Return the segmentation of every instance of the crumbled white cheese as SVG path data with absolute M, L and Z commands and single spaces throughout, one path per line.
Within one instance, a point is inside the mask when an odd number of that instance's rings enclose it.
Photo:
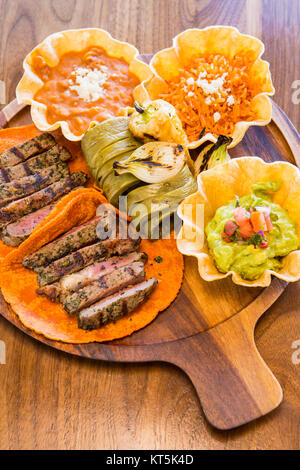
M 209 96 L 205 99 L 205 103 L 208 105 L 210 105 L 212 102 L 212 98 L 213 97 Z
M 195 81 L 193 77 L 189 77 L 186 81 L 187 85 L 192 86 L 190 85 L 194 85 Z
M 235 99 L 234 99 L 233 95 L 229 95 L 227 99 L 227 102 L 229 106 L 231 106 L 235 103 Z
M 186 95 L 189 97 L 195 96 L 194 95 L 195 93 L 191 91 Z
M 229 74 L 227 72 L 222 75 L 222 76 L 210 81 L 201 78 L 201 72 L 196 82 L 197 86 L 202 88 L 203 92 L 206 94 L 218 94 L 219 97 L 220 95 L 220 91 L 224 92 L 223 86 L 225 81 L 225 77 Z
M 207 71 L 204 71 L 199 73 L 199 77 L 200 79 L 206 77 L 207 75 Z
M 201 87 L 205 94 L 211 94 L 216 93 L 222 88 L 224 81 L 220 78 L 210 81 L 212 82 L 208 82 L 208 80 L 204 79 L 199 79 L 199 77 L 196 83 L 198 87 Z
M 221 116 L 222 115 L 218 112 L 215 112 L 213 116 L 214 120 L 214 122 L 216 122 L 220 120 Z
M 108 67 L 102 66 L 100 70 L 98 69 L 92 69 L 81 67 L 78 68 L 71 73 L 70 83 L 72 83 L 69 88 L 77 92 L 78 96 L 82 99 L 86 101 L 96 101 L 103 96 L 104 92 L 102 85 L 106 82 L 108 76 L 106 72 Z

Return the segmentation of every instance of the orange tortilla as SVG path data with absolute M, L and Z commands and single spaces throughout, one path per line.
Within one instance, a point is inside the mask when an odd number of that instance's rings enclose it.
M 159 312 L 167 308 L 176 297 L 181 287 L 184 266 L 183 256 L 177 251 L 175 239 L 151 241 L 142 239 L 141 250 L 147 252 L 149 259 L 145 267 L 147 279 L 154 276 L 159 280 L 158 286 L 147 301 L 131 315 L 123 317 L 115 323 L 108 324 L 98 330 L 86 331 L 78 328 L 76 317 L 69 316 L 60 304 L 51 302 L 48 298 L 35 294 L 38 286 L 35 273 L 23 267 L 21 263 L 24 256 L 31 253 L 71 228 L 84 222 L 93 217 L 99 204 L 107 201 L 101 193 L 92 189 L 81 189 L 78 194 L 73 196 L 65 206 L 58 209 L 59 203 L 42 225 L 39 226 L 27 240 L 4 259 L 0 268 L 0 285 L 4 299 L 9 303 L 13 311 L 17 314 L 24 326 L 50 339 L 70 343 L 84 343 L 110 341 L 129 335 L 151 323 Z M 158 263 L 154 259 L 161 256 L 162 262 Z M 169 268 L 176 265 L 176 269 Z
M 34 137 L 42 133 L 36 128 L 34 124 L 25 126 L 12 128 L 6 128 L 0 130 L 0 153 L 2 153 L 9 148 L 10 148 Z
M 34 124 L 23 126 L 24 127 L 9 128 L 0 130 L 0 153 L 12 147 L 20 144 L 42 133 Z M 60 132 L 57 131 L 52 133 L 58 143 L 68 148 L 73 157 L 68 163 L 71 172 L 79 171 L 83 171 L 89 175 L 91 179 L 90 179 L 86 187 L 92 187 L 94 183 L 88 169 L 79 143 L 71 142 L 64 138 Z M 15 250 L 15 247 L 7 246 L 0 239 L 0 261 L 9 253 Z M 53 210 L 58 210 L 57 207 L 62 208 L 74 194 L 73 191 L 72 196 L 66 195 L 56 206 Z M 46 218 L 40 226 L 46 222 L 48 218 Z

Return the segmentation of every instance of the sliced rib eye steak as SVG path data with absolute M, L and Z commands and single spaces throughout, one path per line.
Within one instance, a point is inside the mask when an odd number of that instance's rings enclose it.
M 122 289 L 130 285 L 134 285 L 143 281 L 145 277 L 144 264 L 141 262 L 136 262 L 120 268 L 111 273 L 101 277 L 92 283 L 65 297 L 61 298 L 61 301 L 66 311 L 70 314 L 75 314 L 82 309 L 91 305 L 103 298 L 109 296 Z
M 5 207 L 0 210 L 0 228 L 19 219 L 20 218 L 45 206 L 58 199 L 62 196 L 68 193 L 75 187 L 84 185 L 88 178 L 86 174 L 82 172 L 77 172 L 70 175 L 70 176 L 50 185 L 43 189 L 31 195 L 10 203 Z
M 72 157 L 71 153 L 64 147 L 58 146 L 60 145 L 55 145 L 50 149 L 26 161 L 11 167 L 0 168 L 0 183 L 7 183 L 17 179 L 37 173 L 46 168 L 60 162 L 65 162 L 71 159 Z
M 21 244 L 25 239 L 29 237 L 33 230 L 48 216 L 55 205 L 55 203 L 44 207 L 21 218 L 17 221 L 5 226 L 0 233 L 0 237 L 3 242 L 4 243 L 9 246 L 17 246 Z
M 66 274 L 72 273 L 78 271 L 84 267 L 93 264 L 94 262 L 103 260 L 113 255 L 121 255 L 135 250 L 139 247 L 140 240 L 122 239 L 115 240 L 108 240 L 87 246 L 55 261 L 46 267 L 33 268 L 38 274 L 37 278 L 40 287 L 51 284 L 59 279 Z
M 106 215 L 104 210 L 102 214 L 77 227 L 73 228 L 55 240 L 49 243 L 34 253 L 25 257 L 23 260 L 23 265 L 31 270 L 42 266 L 46 266 L 52 262 L 89 244 L 95 243 L 98 239 L 97 232 L 97 226 L 100 221 Z M 107 210 L 111 210 L 109 204 Z
M 82 310 L 80 312 L 78 316 L 78 326 L 83 329 L 90 330 L 99 328 L 103 325 L 107 324 L 108 322 L 115 321 L 121 317 L 132 312 L 144 302 L 148 298 L 155 288 L 158 282 L 156 278 L 152 278 L 134 286 L 125 289 L 111 296 L 101 300 L 93 305 Z
M 13 166 L 18 164 L 21 162 L 26 160 L 35 155 L 39 154 L 52 147 L 56 144 L 54 137 L 48 133 L 44 133 L 19 145 L 12 147 L 0 154 L 0 168 Z
M 30 195 L 40 190 L 61 179 L 69 176 L 69 169 L 66 163 L 61 162 L 45 169 L 38 173 L 18 179 L 6 184 L 0 184 L 0 207 L 2 207 L 13 201 Z
M 39 293 L 48 296 L 53 301 L 59 301 L 64 296 L 66 296 L 82 288 L 103 276 L 110 274 L 118 269 L 131 263 L 138 262 L 146 263 L 148 256 L 143 252 L 133 252 L 123 256 L 117 257 L 112 257 L 102 262 L 96 263 L 85 268 L 75 273 L 63 276 L 59 281 L 53 284 L 47 285 L 39 289 Z

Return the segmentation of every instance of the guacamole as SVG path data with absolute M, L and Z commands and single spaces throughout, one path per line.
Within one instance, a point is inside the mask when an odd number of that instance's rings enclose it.
M 290 218 L 287 211 L 279 205 L 272 202 L 272 196 L 280 187 L 280 182 L 273 181 L 255 183 L 252 187 L 252 193 L 242 197 L 237 197 L 218 209 L 213 218 L 207 225 L 205 229 L 209 250 L 219 271 L 225 273 L 232 270 L 238 272 L 243 279 L 254 280 L 260 277 L 267 268 L 278 272 L 282 266 L 281 258 L 300 247 L 300 241 L 297 235 L 295 223 Z M 262 220 L 261 225 L 257 225 L 258 220 Z

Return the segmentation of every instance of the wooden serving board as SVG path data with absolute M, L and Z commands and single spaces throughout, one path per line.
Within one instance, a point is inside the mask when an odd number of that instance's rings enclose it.
M 52 341 L 25 328 L 0 296 L 0 309 L 3 316 L 25 333 L 43 343 L 67 353 L 99 360 L 126 362 L 164 361 L 177 365 L 189 376 L 195 387 L 208 421 L 217 428 L 225 430 L 239 426 L 264 415 L 277 407 L 282 400 L 282 390 L 278 382 L 257 351 L 254 340 L 254 329 L 258 320 L 283 292 L 287 284 L 275 278 L 267 289 L 236 286 L 230 279 L 207 283 L 198 274 L 196 259 L 186 258 L 183 284 L 179 295 L 170 307 L 159 315 L 152 324 L 128 337 L 108 343 L 94 343 L 83 345 L 75 345 Z M 273 102 L 273 120 L 268 126 L 250 128 L 242 142 L 229 152 L 232 157 L 251 155 L 258 155 L 268 162 L 284 160 L 300 165 L 300 155 L 299 150 L 300 138 L 295 129 L 281 109 Z M 0 127 L 28 124 L 31 120 L 28 107 L 18 105 L 15 100 L 0 112 Z M 169 269 L 177 269 L 171 265 Z

